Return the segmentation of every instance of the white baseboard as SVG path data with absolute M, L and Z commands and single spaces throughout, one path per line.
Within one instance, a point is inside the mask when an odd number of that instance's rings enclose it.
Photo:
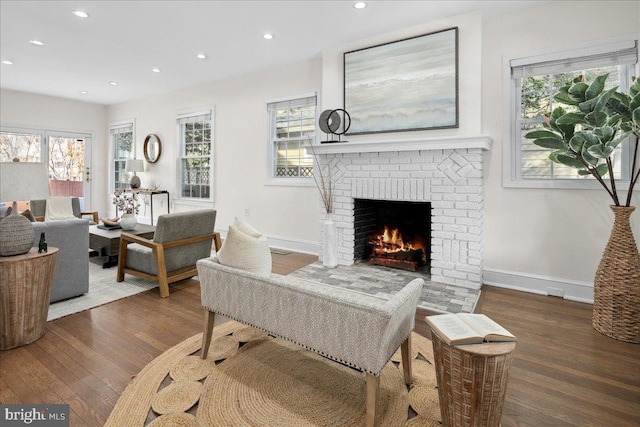
M 309 241 L 284 237 L 267 235 L 268 242 L 271 248 L 284 250 L 314 255 L 319 255 L 320 247 L 318 242 Z M 217 229 L 216 231 L 220 233 L 222 239 L 224 240 L 228 230 Z
M 483 269 L 483 283 L 487 285 L 527 292 L 538 294 L 555 296 L 574 301 L 589 303 L 593 303 L 594 294 L 592 283 L 557 278 L 526 273 L 494 269 Z

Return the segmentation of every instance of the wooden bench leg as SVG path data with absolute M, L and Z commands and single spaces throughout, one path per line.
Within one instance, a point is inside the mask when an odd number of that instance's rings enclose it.
M 401 355 L 403 368 L 404 380 L 406 385 L 410 386 L 412 382 L 411 377 L 412 377 L 411 364 L 411 333 L 407 338 L 401 345 Z
M 208 310 L 204 308 L 204 323 L 201 354 L 201 359 L 206 359 L 208 352 L 211 340 L 213 327 L 215 318 L 215 313 Z
M 371 375 L 367 373 L 366 376 L 366 427 L 373 427 L 377 425 L 377 403 L 380 380 L 380 376 Z

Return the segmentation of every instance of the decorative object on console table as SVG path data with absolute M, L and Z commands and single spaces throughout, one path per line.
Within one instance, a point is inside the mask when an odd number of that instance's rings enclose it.
M 430 316 L 425 319 L 431 328 L 434 357 L 442 422 L 444 427 L 481 426 L 499 427 L 501 419 L 513 355 L 516 346 L 516 342 L 495 342 L 461 345 L 449 345 L 428 320 Z
M 46 163 L 24 162 L 2 162 L 0 166 L 0 200 L 13 202 L 11 214 L 0 221 L 0 256 L 8 256 L 19 255 L 27 253 L 33 245 L 35 233 L 32 223 L 24 216 L 18 213 L 17 201 L 45 198 L 49 197 L 49 187 Z
M 323 132 L 327 134 L 327 141 L 320 141 L 323 143 L 348 142 L 340 140 L 341 136 L 345 134 L 349 129 L 351 125 L 351 118 L 348 112 L 343 109 L 337 109 L 333 110 L 326 110 L 321 113 L 319 120 L 319 126 Z M 328 139 L 330 134 L 338 136 L 338 141 Z M 343 115 L 343 119 L 339 116 L 341 111 Z
M 51 291 L 58 252 L 58 248 L 52 247 L 46 253 L 38 253 L 38 249 L 34 247 L 27 253 L 11 257 L 0 257 L 0 332 L 0 350 L 9 349 L 28 344 L 35 341 L 45 333 L 45 326 L 48 314 Z
M 554 162 L 577 169 L 578 176 L 593 176 L 612 198 L 615 220 L 611 236 L 597 270 L 594 282 L 594 299 L 592 325 L 600 333 L 622 341 L 640 343 L 640 254 L 629 223 L 634 208 L 631 204 L 634 187 L 640 177 L 640 164 L 638 157 L 640 130 L 640 79 L 632 80 L 628 93 L 617 92 L 618 86 L 605 90 L 608 73 L 594 78 L 588 85 L 583 76 L 579 76 L 559 89 L 553 98 L 554 102 L 571 106 L 569 112 L 559 105 L 551 113 L 544 116 L 544 129 L 530 132 L 524 136 L 533 140 L 534 145 L 553 150 L 548 158 Z M 622 204 L 616 185 L 613 167 L 616 148 L 629 139 L 631 158 L 626 202 Z
M 344 108 L 350 112 L 353 120 L 349 134 L 361 134 L 448 128 L 458 128 L 458 27 L 344 53 Z
M 138 172 L 144 172 L 144 165 L 142 159 L 128 159 L 125 163 L 125 172 L 133 172 L 133 176 L 130 179 L 130 183 L 131 189 L 136 189 L 140 188 L 141 184 L 140 178 L 135 174 Z

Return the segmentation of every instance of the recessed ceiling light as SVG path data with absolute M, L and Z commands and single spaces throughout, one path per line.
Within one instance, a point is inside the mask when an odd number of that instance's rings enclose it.
M 265 33 L 263 36 L 264 39 L 269 40 L 273 39 L 274 36 L 273 35 L 269 33 Z
M 108 83 L 110 84 L 109 85 L 113 86 L 117 86 L 117 82 L 113 81 L 112 81 Z
M 84 91 L 85 90 L 78 92 L 82 95 L 87 95 L 88 93 L 88 91 Z
M 353 7 L 357 9 L 363 9 L 368 5 L 364 2 L 357 2 L 355 3 L 354 3 Z
M 156 73 L 158 73 L 162 71 L 158 68 L 153 68 L 152 71 Z
M 88 18 L 89 16 L 90 15 L 85 12 L 80 10 L 75 10 L 71 12 L 76 16 L 82 18 Z
M 199 59 L 206 59 L 206 55 L 202 54 L 198 54 L 195 56 Z
M 2 64 L 9 65 L 13 65 L 14 63 L 12 61 L 8 60 L 4 60 L 3 59 Z
M 34 45 L 38 46 L 42 46 L 45 44 L 41 41 L 37 40 L 30 40 L 29 42 Z

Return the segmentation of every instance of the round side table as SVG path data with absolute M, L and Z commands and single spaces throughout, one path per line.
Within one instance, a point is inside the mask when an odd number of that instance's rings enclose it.
M 504 403 L 513 353 L 516 346 L 516 342 L 492 342 L 488 343 L 450 346 L 432 330 L 432 339 L 442 421 L 444 427 L 479 426 L 486 427 L 499 426 Z
M 58 248 L 49 247 L 48 252 L 38 253 L 38 248 L 34 247 L 26 254 L 4 257 L 0 257 L 0 350 L 5 350 L 28 344 L 37 340 L 44 334 L 49 308 L 51 289 L 58 252 Z

